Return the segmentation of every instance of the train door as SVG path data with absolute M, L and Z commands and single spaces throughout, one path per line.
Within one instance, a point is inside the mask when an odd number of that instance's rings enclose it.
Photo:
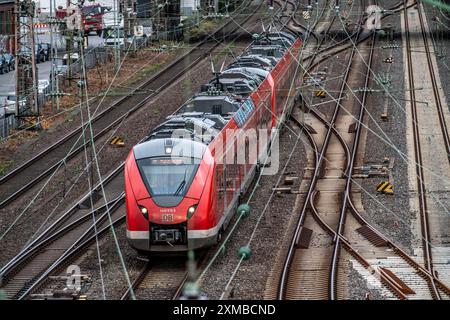
M 242 183 L 242 173 L 243 175 L 242 169 L 239 163 L 238 162 L 238 142 L 237 140 L 235 141 L 234 150 L 235 150 L 234 155 L 234 162 L 235 180 L 234 178 L 235 183 L 234 185 L 235 193 L 239 191 L 241 191 L 240 190 Z
M 227 147 L 226 152 L 229 156 L 225 156 L 225 166 L 226 188 L 226 209 L 231 204 L 233 199 L 236 186 L 236 172 L 234 163 L 235 159 L 234 155 L 235 151 L 234 149 L 235 145 L 234 138 L 229 142 L 227 139 Z
M 224 213 L 224 211 L 226 204 L 225 183 L 225 176 L 224 165 L 221 163 L 217 162 L 216 167 L 216 195 L 217 199 L 216 204 L 217 219 L 220 220 L 220 219 Z

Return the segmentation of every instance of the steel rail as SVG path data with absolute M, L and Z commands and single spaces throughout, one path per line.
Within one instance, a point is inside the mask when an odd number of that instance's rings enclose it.
M 435 281 L 441 290 L 443 290 L 446 294 L 450 296 L 450 288 L 434 275 L 431 274 L 408 254 L 396 244 L 379 231 L 364 218 L 354 205 L 351 196 L 348 201 L 348 205 L 351 213 L 360 224 L 362 226 L 367 226 L 375 234 L 385 241 L 387 246 L 393 250 L 398 255 L 407 263 L 417 271 L 424 280 L 428 281 L 431 276 Z M 333 126 L 318 112 L 312 107 L 308 105 L 305 105 L 311 114 L 312 114 L 327 127 L 331 127 L 333 133 L 340 142 L 346 154 L 346 159 L 351 159 L 350 158 L 350 149 L 339 131 Z M 348 160 L 345 166 L 346 170 L 343 172 L 348 172 Z M 312 143 L 314 150 L 317 150 L 314 140 Z
M 404 10 L 405 36 L 407 55 L 408 76 L 411 105 L 412 120 L 414 143 L 414 150 L 416 162 L 416 172 L 418 188 L 419 208 L 421 224 L 422 244 L 424 251 L 424 264 L 429 273 L 434 275 L 431 246 L 430 241 L 430 230 L 427 211 L 426 187 L 424 179 L 422 155 L 418 122 L 417 108 L 414 89 L 415 85 L 413 63 L 411 51 L 411 44 L 409 28 L 409 19 L 407 10 Z M 440 294 L 433 278 L 428 282 L 433 299 L 440 299 Z M 405 0 L 404 4 L 406 8 L 407 1 Z
M 77 219 L 67 226 L 46 239 L 37 246 L 28 252 L 20 259 L 16 260 L 14 264 L 9 268 L 8 272 L 2 275 L 2 287 L 8 286 L 8 284 L 14 284 L 14 279 L 16 275 L 27 266 L 36 264 L 40 267 L 35 267 L 32 274 L 27 274 L 28 281 L 25 282 L 22 287 L 18 289 L 13 298 L 22 299 L 26 297 L 31 291 L 36 286 L 45 279 L 46 275 L 51 272 L 57 267 L 61 265 L 61 262 L 65 260 L 67 256 L 72 254 L 81 247 L 84 242 L 91 237 L 95 237 L 95 228 L 109 222 L 106 221 L 107 216 L 116 212 L 124 203 L 124 194 L 110 202 L 109 211 L 104 212 L 96 218 L 96 223 L 89 223 L 89 219 L 83 218 Z M 64 251 L 55 261 L 48 259 L 48 265 L 43 269 L 39 265 L 43 259 L 47 264 L 46 255 L 50 253 L 44 250 L 57 240 L 61 239 L 69 237 L 67 247 L 57 249 Z M 80 229 L 80 232 L 74 232 L 77 227 L 85 227 L 85 229 Z M 43 255 L 39 259 L 35 260 L 39 255 Z M 82 232 L 79 236 L 76 235 Z
M 115 102 L 109 107 L 93 118 L 92 123 L 95 123 L 110 113 L 115 111 L 120 114 L 116 117 L 95 135 L 94 140 L 99 138 L 118 124 L 124 119 L 139 109 L 163 90 L 175 82 L 182 75 L 188 72 L 194 66 L 204 59 L 213 50 L 223 42 L 217 41 L 211 44 L 209 40 L 216 37 L 227 27 L 236 21 L 231 19 L 226 23 L 220 27 L 213 33 L 196 45 L 183 55 L 179 57 L 142 84 L 137 87 L 130 93 Z M 16 199 L 52 173 L 65 162 L 71 159 L 83 150 L 84 144 L 76 147 L 80 140 L 81 134 L 69 150 L 65 152 L 59 152 L 63 157 L 49 165 L 47 162 L 44 170 L 30 169 L 32 178 L 23 179 L 19 175 L 30 168 L 41 159 L 49 155 L 54 151 L 56 152 L 84 129 L 84 127 L 80 126 L 46 149 L 0 178 L 0 187 L 8 181 L 16 177 L 20 178 L 18 182 L 18 188 L 12 189 L 10 185 L 6 191 L 5 189 L 0 200 L 0 210 Z M 155 84 L 157 84 L 152 93 L 144 98 L 139 98 L 138 104 L 131 109 L 125 109 L 123 113 L 117 111 L 121 105 L 128 103 L 128 99 L 134 98 L 134 93 L 144 89 Z M 257 10 L 261 7 L 262 1 L 254 10 L 251 15 L 244 17 L 240 23 L 244 23 L 254 15 Z M 181 70 L 164 82 L 163 80 L 172 72 L 177 70 L 181 66 Z M 240 27 L 238 24 L 232 31 L 219 38 L 224 39 Z M 185 59 L 191 59 L 191 56 L 198 55 L 194 60 L 189 63 L 185 63 Z M 206 50 L 202 49 L 203 46 L 207 46 Z M 163 81 L 158 85 L 158 81 Z
M 439 117 L 439 120 L 446 150 L 447 156 L 448 161 L 450 162 L 450 139 L 446 121 L 444 116 L 443 105 L 439 91 L 439 87 L 437 82 L 437 78 L 435 70 L 432 59 L 432 57 L 429 46 L 428 35 L 426 31 L 425 25 L 422 13 L 421 4 L 418 2 L 417 7 L 421 29 L 421 34 L 425 45 L 425 49 L 427 60 L 428 67 L 432 83 L 433 92 Z
M 315 187 L 320 173 L 320 169 L 333 131 L 329 128 L 327 131 L 325 139 L 319 155 L 318 162 L 313 174 L 313 177 L 304 203 L 302 207 L 299 219 L 296 224 L 296 228 L 290 244 L 284 266 L 280 278 L 278 292 L 278 299 L 284 299 L 290 265 L 296 250 L 295 245 L 303 227 L 304 222 L 308 208 L 308 203 Z M 341 86 L 340 91 L 330 123 L 335 123 L 338 114 L 340 101 L 343 99 L 347 79 L 350 73 L 351 66 L 353 63 L 353 58 L 356 51 L 354 47 L 350 54 L 350 56 Z
M 331 125 L 328 128 L 314 171 L 308 190 L 307 194 L 301 209 L 299 218 L 296 224 L 296 228 L 288 249 L 283 268 L 280 278 L 277 295 L 278 299 L 282 300 L 285 296 L 289 272 L 292 260 L 296 250 L 296 244 L 303 227 L 307 212 L 309 208 L 309 200 L 312 196 L 316 186 L 322 165 L 323 159 L 325 154 L 333 131 L 331 128 L 333 127 L 338 115 L 340 108 L 339 106 L 344 94 L 346 83 L 349 76 L 351 67 L 353 63 L 353 59 L 356 52 L 356 47 L 352 45 L 350 56 L 339 92 L 339 96 L 336 102 L 333 114 L 331 120 L 329 121 Z M 361 14 L 359 23 L 358 24 L 359 28 L 356 33 L 357 41 L 361 33 L 361 24 L 363 20 L 363 14 Z M 311 69 L 314 60 L 318 53 L 313 54 L 307 70 Z M 334 18 L 330 26 L 334 24 Z
M 364 120 L 365 110 L 365 105 L 367 98 L 367 91 L 363 92 L 360 110 L 358 117 L 356 130 L 350 158 L 348 161 L 348 167 L 344 174 L 346 177 L 346 182 L 343 200 L 339 216 L 339 222 L 335 238 L 333 239 L 334 243 L 333 253 L 330 271 L 330 282 L 329 295 L 331 300 L 337 300 L 337 278 L 339 257 L 340 253 L 341 237 L 343 234 L 345 226 L 347 209 L 351 191 L 352 181 L 352 174 L 357 153 L 359 148 L 361 132 L 361 128 Z M 367 71 L 365 77 L 365 82 L 364 86 L 367 88 L 370 80 L 370 72 L 372 67 L 374 51 L 375 39 L 376 34 L 373 33 L 372 38 L 372 42 L 370 46 L 369 59 L 367 66 Z
M 101 183 L 96 184 L 92 190 L 86 194 L 78 201 L 72 206 L 40 234 L 26 245 L 18 254 L 0 269 L 0 277 L 4 275 L 12 265 L 14 265 L 18 259 L 22 259 L 22 256 L 27 254 L 27 252 L 37 246 L 59 228 L 70 218 L 79 210 L 80 205 L 92 197 L 94 193 L 99 191 L 102 184 L 107 185 L 110 183 L 120 174 L 124 164 L 122 163 L 114 170 L 103 179 Z
M 55 230 L 57 224 L 53 224 L 49 230 L 52 230 L 43 233 L 31 243 L 27 246 L 26 250 L 24 250 L 14 259 L 2 268 L 2 273 L 6 274 L 8 272 L 13 269 L 16 264 L 20 264 L 22 261 L 26 260 L 27 256 L 32 254 L 41 245 L 43 245 L 61 233 L 59 232 L 52 235 L 51 232 Z M 25 298 L 29 293 L 43 282 L 45 281 L 47 276 L 56 269 L 70 256 L 76 252 L 80 246 L 88 240 L 83 242 L 84 238 L 80 238 L 56 261 L 28 288 L 17 298 L 21 299 Z M 88 198 L 92 194 L 90 193 L 85 196 L 65 214 L 57 220 L 59 226 L 66 219 L 71 216 L 71 214 L 79 204 Z M 123 168 L 123 163 L 113 171 L 115 177 Z M 83 234 L 84 237 L 88 235 L 88 232 L 92 230 L 93 226 Z M 78 221 L 84 220 L 89 214 L 76 220 Z M 69 226 L 68 226 L 59 231 L 69 229 Z M 121 202 L 123 199 L 123 194 L 120 198 Z M 259 7 L 253 12 L 255 13 L 259 8 Z M 140 141 L 142 141 L 148 138 L 146 137 Z M 48 235 L 48 239 L 44 237 Z M 246 21 L 250 18 L 249 16 Z M 91 236 L 90 240 L 92 240 Z

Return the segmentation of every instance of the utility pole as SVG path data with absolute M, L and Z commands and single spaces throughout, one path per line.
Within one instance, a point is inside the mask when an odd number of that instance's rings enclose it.
M 67 0 L 66 4 L 67 6 L 66 11 L 67 9 L 65 36 L 66 45 L 67 63 L 67 77 L 71 80 L 73 75 L 72 58 L 73 57 L 77 56 L 75 53 L 79 53 L 77 58 L 80 59 L 81 57 L 80 44 L 84 42 L 80 41 L 76 41 L 81 37 L 84 37 L 84 27 L 82 19 L 82 9 L 85 0 Z M 75 46 L 76 42 L 78 44 Z
M 208 7 L 208 14 L 211 15 L 217 14 L 219 9 L 219 1 L 217 0 L 209 0 Z
M 16 0 L 14 8 L 15 16 L 15 45 L 16 93 L 16 97 L 15 104 L 17 123 L 18 128 L 22 128 L 26 121 L 31 120 L 37 120 L 34 125 L 39 126 L 39 114 L 37 94 L 38 94 L 37 85 L 37 70 L 35 58 L 34 22 L 35 10 L 35 4 L 30 0 Z
M 59 79 L 57 69 L 57 51 L 58 51 L 56 38 L 54 35 L 55 30 L 57 25 L 62 25 L 57 23 L 56 12 L 56 0 L 50 0 L 50 15 L 48 20 L 50 28 L 50 48 L 51 46 L 50 55 L 51 66 L 50 77 L 50 85 L 52 94 L 51 101 L 52 112 L 54 112 L 55 106 L 55 99 L 56 101 L 56 110 L 58 111 L 60 110 L 59 99 L 59 95 L 52 95 L 56 92 L 59 92 L 58 86 Z
M 155 0 L 156 4 L 156 7 L 157 13 L 155 27 L 156 25 L 156 37 L 158 41 L 160 39 L 159 32 L 160 26 L 161 14 L 161 10 L 162 8 L 158 2 L 158 0 Z
M 129 0 L 130 6 L 130 11 L 129 16 L 130 26 L 132 38 L 133 51 L 135 54 L 136 50 L 136 41 L 135 37 L 137 30 L 136 31 L 137 23 L 137 0 Z
M 119 40 L 120 20 L 119 14 L 121 10 L 120 0 L 113 0 L 114 22 L 114 53 L 115 69 L 116 73 L 119 69 L 120 63 L 120 47 Z
M 136 0 L 120 0 L 120 6 L 123 17 L 124 27 L 124 34 L 125 50 L 128 51 L 133 44 L 126 41 L 131 37 L 134 44 L 134 37 L 133 37 L 135 29 L 136 21 Z

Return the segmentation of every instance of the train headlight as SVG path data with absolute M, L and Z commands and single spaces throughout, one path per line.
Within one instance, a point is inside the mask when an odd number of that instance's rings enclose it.
M 198 205 L 194 205 L 190 207 L 189 206 L 187 213 L 187 218 L 190 219 L 192 217 L 196 210 L 197 206 Z
M 142 214 L 143 214 L 146 219 L 148 219 L 148 209 L 146 207 L 139 205 L 139 208 Z

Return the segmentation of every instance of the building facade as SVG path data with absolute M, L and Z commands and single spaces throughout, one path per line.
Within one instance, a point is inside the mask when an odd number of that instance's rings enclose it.
M 14 34 L 15 30 L 14 25 L 14 0 L 0 0 L 0 52 L 8 52 L 12 53 L 14 46 Z

